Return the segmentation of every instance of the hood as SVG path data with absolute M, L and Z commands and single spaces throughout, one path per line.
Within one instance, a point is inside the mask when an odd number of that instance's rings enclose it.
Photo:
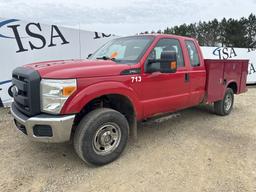
M 26 65 L 25 67 L 27 67 L 32 68 L 39 72 L 40 76 L 43 78 L 61 79 L 72 78 L 78 78 L 95 77 L 110 76 L 119 75 L 123 70 L 131 68 L 130 67 L 130 66 L 126 64 L 118 64 L 113 61 L 109 60 L 59 60 L 55 61 L 52 61 L 40 62 Z

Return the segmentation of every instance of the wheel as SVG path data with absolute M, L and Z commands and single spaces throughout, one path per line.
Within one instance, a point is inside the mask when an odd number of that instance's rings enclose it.
M 124 115 L 114 110 L 106 108 L 101 108 L 93 111 L 88 114 L 82 119 L 77 128 L 75 132 L 74 139 L 74 147 L 76 152 L 81 159 L 86 162 L 90 164 L 97 165 L 102 165 L 107 164 L 113 161 L 118 158 L 123 151 L 127 143 L 129 132 L 129 126 L 127 120 Z
M 232 89 L 231 88 L 227 88 L 226 92 L 225 93 L 224 99 L 216 102 L 214 104 L 214 109 L 216 114 L 219 115 L 223 116 L 227 115 L 232 111 L 234 100 L 234 93 Z

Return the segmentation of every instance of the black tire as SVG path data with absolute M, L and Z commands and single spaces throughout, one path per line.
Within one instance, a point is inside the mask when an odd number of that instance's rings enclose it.
M 86 162 L 93 165 L 104 165 L 109 163 L 115 160 L 120 156 L 124 149 L 127 143 L 129 134 L 129 126 L 127 120 L 124 115 L 114 110 L 106 108 L 101 108 L 93 111 L 88 114 L 82 119 L 77 128 L 75 132 L 74 139 L 74 147 L 76 152 L 81 159 Z M 119 134 L 121 137 L 115 140 L 114 138 Z M 107 141 L 108 147 L 106 144 Z
M 231 88 L 227 88 L 227 89 L 224 96 L 223 100 L 218 101 L 214 103 L 214 110 L 217 115 L 224 116 L 230 114 L 231 110 L 232 112 L 234 101 L 234 93 L 232 89 Z M 230 100 L 228 104 L 227 105 L 227 100 Z

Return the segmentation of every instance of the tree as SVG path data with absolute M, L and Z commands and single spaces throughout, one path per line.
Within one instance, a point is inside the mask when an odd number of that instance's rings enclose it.
M 255 46 L 256 30 L 256 16 L 252 14 L 250 14 L 248 18 L 246 23 L 245 23 L 247 35 L 248 47 L 252 47 Z
M 221 22 L 219 24 L 219 43 L 220 41 L 222 48 L 226 43 L 226 28 L 227 22 L 226 18 L 223 18 Z
M 246 33 L 245 20 L 242 19 L 240 20 L 229 19 L 225 27 L 225 36 L 226 46 L 235 47 L 248 47 L 246 36 Z
M 248 18 L 242 18 L 238 20 L 233 19 L 229 19 L 223 18 L 220 22 L 216 19 L 206 22 L 200 22 L 191 24 L 187 25 L 188 24 L 183 24 L 178 26 L 168 27 L 162 31 L 165 34 L 172 34 L 185 36 L 197 38 L 200 45 L 205 46 L 222 46 L 243 47 L 247 47 L 245 48 L 256 46 L 256 17 L 254 14 L 250 14 Z

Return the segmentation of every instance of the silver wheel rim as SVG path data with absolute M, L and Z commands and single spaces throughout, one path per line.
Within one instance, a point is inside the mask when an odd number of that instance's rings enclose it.
M 227 94 L 224 101 L 224 108 L 226 112 L 229 111 L 232 105 L 232 95 L 231 94 Z
M 96 154 L 97 153 L 99 155 L 106 155 L 112 153 L 119 145 L 121 138 L 121 131 L 120 127 L 116 124 L 111 122 L 112 123 L 107 123 L 100 127 L 97 131 L 94 137 L 93 142 L 93 148 Z

